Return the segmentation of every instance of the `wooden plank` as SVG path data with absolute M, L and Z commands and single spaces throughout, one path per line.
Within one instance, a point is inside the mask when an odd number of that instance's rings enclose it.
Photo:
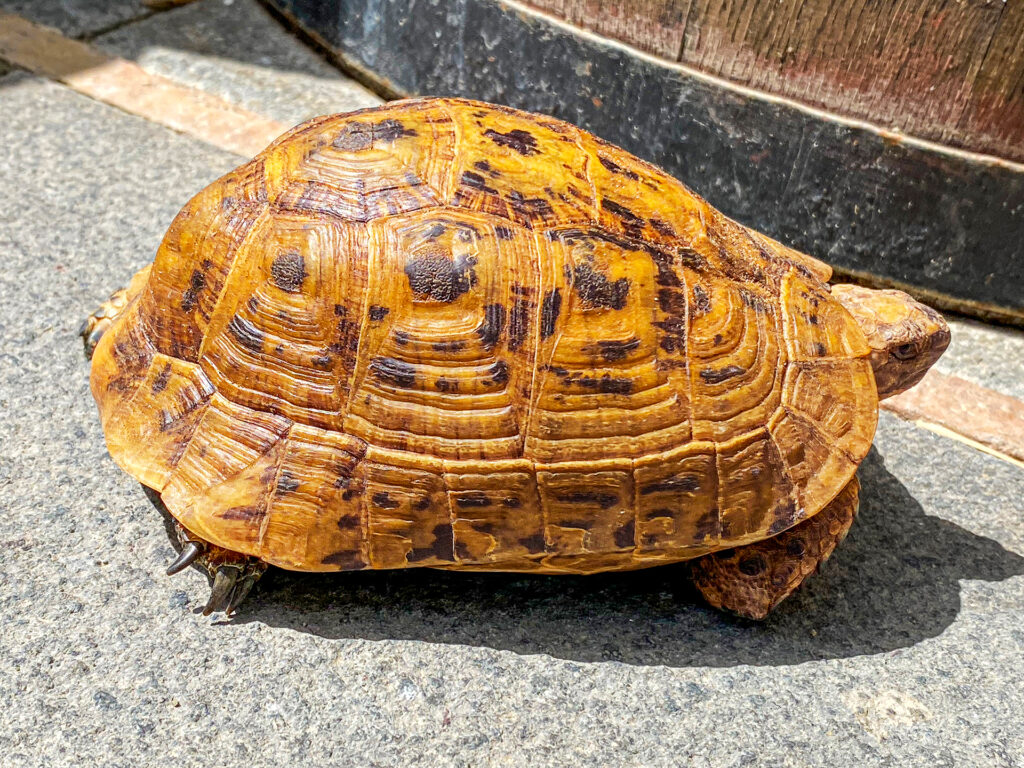
M 248 157 L 256 154 L 289 127 L 242 109 L 214 96 L 147 72 L 132 62 L 108 55 L 81 42 L 67 38 L 57 31 L 31 22 L 17 15 L 0 12 L 0 57 L 36 74 L 59 81 L 85 95 L 208 142 L 223 149 Z
M 911 135 L 1014 160 L 1024 160 L 1024 1 L 990 2 L 983 0 L 853 0 L 841 3 L 825 0 L 528 0 L 528 4 L 577 26 L 742 85 Z
M 528 5 L 571 23 L 610 38 L 625 42 L 641 50 L 674 60 L 680 49 L 687 19 L 693 0 L 593 0 L 527 0 Z

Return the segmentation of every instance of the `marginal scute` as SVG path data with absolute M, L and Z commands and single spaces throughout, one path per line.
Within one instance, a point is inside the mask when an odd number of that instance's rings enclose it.
M 544 512 L 546 546 L 550 552 L 563 555 L 576 555 L 620 551 L 632 551 L 635 547 L 636 519 L 634 509 L 634 484 L 631 470 L 626 468 L 615 471 L 590 471 L 582 469 L 578 471 L 538 471 L 537 481 Z
M 284 447 L 259 547 L 259 557 L 281 567 L 308 570 L 352 570 L 369 567 L 365 496 L 357 468 L 366 451 L 366 445 L 357 439 L 336 431 L 294 424 Z
M 656 168 L 562 121 L 457 99 L 422 99 L 306 122 L 192 199 L 171 225 L 150 272 L 142 271 L 127 292 L 128 302 L 95 350 L 91 383 L 114 459 L 162 495 L 168 508 L 195 536 L 299 571 L 429 567 L 578 574 L 680 561 L 775 535 L 818 513 L 846 485 L 869 448 L 877 417 L 877 397 L 864 336 L 824 283 L 829 268 L 729 219 Z
M 258 554 L 260 532 L 275 483 L 286 436 L 292 423 L 285 418 L 233 403 L 218 393 L 212 397 L 166 485 L 161 490 L 163 501 L 186 528 L 214 544 L 248 554 Z
M 103 421 L 104 430 L 112 455 L 119 457 L 125 468 L 149 487 L 161 489 L 165 486 L 215 392 L 213 385 L 196 365 L 155 353 L 145 375 L 138 379 L 132 396 L 118 405 Z

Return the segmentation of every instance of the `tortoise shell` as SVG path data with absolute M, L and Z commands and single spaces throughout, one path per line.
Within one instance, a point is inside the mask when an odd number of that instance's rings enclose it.
M 877 419 L 877 397 L 864 334 L 828 290 L 829 268 L 729 220 L 664 172 L 565 122 L 498 106 L 456 99 L 421 99 L 310 121 L 288 132 L 255 158 L 198 193 L 173 221 L 153 264 L 132 282 L 130 300 L 93 355 L 92 384 L 112 458 L 141 482 L 159 491 L 168 509 L 191 532 L 221 546 L 292 570 L 340 570 L 415 566 L 582 573 L 674 562 L 770 537 L 817 512 L 842 490 L 869 449 Z

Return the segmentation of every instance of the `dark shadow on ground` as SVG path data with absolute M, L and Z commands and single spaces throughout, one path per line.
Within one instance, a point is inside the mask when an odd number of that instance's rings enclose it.
M 272 569 L 235 615 L 233 622 L 260 622 L 333 639 L 404 640 L 469 645 L 587 662 L 614 661 L 639 665 L 695 666 L 779 665 L 892 651 L 938 635 L 954 621 L 960 608 L 960 579 L 1001 580 L 1024 573 L 1024 559 L 994 542 L 926 513 L 886 467 L 874 448 L 861 468 L 861 513 L 851 532 L 829 562 L 763 624 L 733 618 L 706 607 L 688 583 L 686 565 L 661 567 L 634 573 L 568 577 L 460 573 L 424 570 L 318 575 Z

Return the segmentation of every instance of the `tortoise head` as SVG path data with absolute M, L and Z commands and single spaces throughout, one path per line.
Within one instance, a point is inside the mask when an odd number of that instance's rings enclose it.
M 870 362 L 873 368 L 880 399 L 901 393 L 918 383 L 946 349 L 950 340 L 949 327 L 938 312 L 898 290 L 876 290 L 853 285 L 841 284 L 832 286 L 832 294 L 853 316 L 863 331 L 871 348 Z

